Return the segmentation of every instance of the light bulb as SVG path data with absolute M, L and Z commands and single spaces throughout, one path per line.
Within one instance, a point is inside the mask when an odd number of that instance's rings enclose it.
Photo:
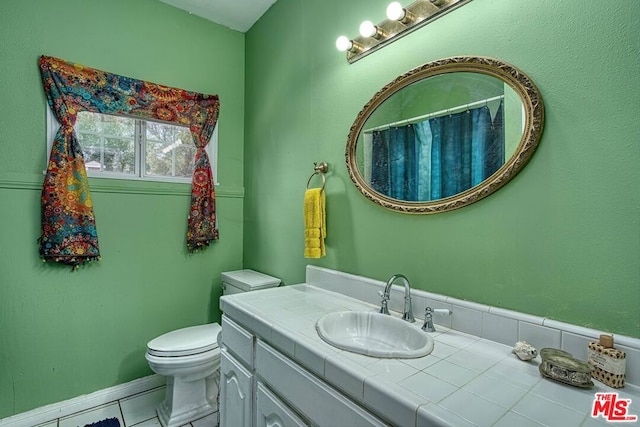
M 391 20 L 400 21 L 404 19 L 406 15 L 406 11 L 399 2 L 394 1 L 387 6 L 386 13 L 387 17 Z
M 339 36 L 336 41 L 336 48 L 340 51 L 346 51 L 352 48 L 353 47 L 353 43 L 352 42 L 348 37 L 344 36 Z
M 361 37 L 372 37 L 376 35 L 378 31 L 376 27 L 372 22 L 367 20 L 367 21 L 362 22 L 359 29 Z

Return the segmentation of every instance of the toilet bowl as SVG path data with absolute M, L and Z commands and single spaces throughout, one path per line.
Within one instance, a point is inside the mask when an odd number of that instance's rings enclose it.
M 168 377 L 164 401 L 156 408 L 159 419 L 163 427 L 176 427 L 184 425 L 218 411 L 218 399 L 220 358 L 219 337 L 222 327 L 217 323 L 182 328 L 168 333 L 149 341 L 145 357 L 154 373 Z M 258 290 L 277 286 L 281 283 L 279 279 L 251 270 L 246 269 L 221 273 L 224 295 Z
M 156 373 L 167 377 L 166 391 L 164 400 L 157 408 L 157 413 L 161 424 L 165 427 L 180 426 L 214 413 L 218 410 L 217 402 L 220 359 L 220 352 L 217 339 L 221 329 L 220 324 L 215 323 L 178 329 L 160 336 L 150 341 L 147 345 L 147 350 L 145 357 L 151 369 Z

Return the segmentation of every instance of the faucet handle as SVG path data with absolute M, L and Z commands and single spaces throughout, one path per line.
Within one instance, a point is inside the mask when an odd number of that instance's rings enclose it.
M 426 332 L 436 332 L 436 330 L 433 324 L 432 315 L 434 310 L 430 307 L 426 307 L 425 312 L 424 322 L 421 329 Z
M 377 292 L 380 297 L 381 297 L 383 301 L 388 301 L 390 299 L 389 295 L 384 295 L 386 294 L 382 291 L 380 290 Z

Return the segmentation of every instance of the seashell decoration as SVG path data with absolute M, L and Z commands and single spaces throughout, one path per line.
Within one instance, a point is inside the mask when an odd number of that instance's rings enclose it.
M 511 353 L 517 354 L 518 358 L 524 361 L 528 361 L 533 359 L 537 357 L 537 350 L 531 345 L 525 341 L 517 341 Z

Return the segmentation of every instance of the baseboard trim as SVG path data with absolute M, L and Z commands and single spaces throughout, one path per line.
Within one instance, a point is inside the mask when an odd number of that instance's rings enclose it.
M 0 427 L 32 427 L 80 412 L 95 407 L 116 401 L 129 396 L 166 385 L 166 377 L 155 374 L 91 393 L 48 405 L 26 412 L 5 418 L 0 419 Z

